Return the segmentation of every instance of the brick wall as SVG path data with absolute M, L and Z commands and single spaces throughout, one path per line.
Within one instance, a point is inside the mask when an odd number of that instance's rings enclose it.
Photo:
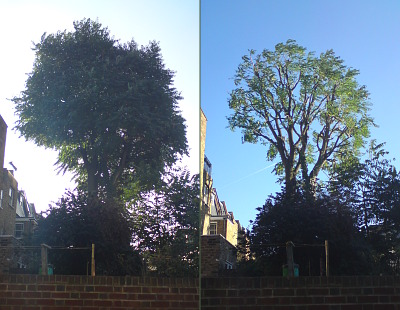
M 1 175 L 1 171 L 4 166 L 5 149 L 6 139 L 7 129 L 7 125 L 1 115 L 0 116 L 0 173 Z
M 207 120 L 202 110 L 201 111 L 200 129 L 201 133 L 200 144 L 201 144 L 200 151 L 200 179 L 201 195 L 201 199 L 203 199 L 202 195 L 203 191 L 203 187 L 204 181 L 203 182 L 204 174 L 204 160 L 205 150 L 206 130 Z M 201 202 L 201 209 L 200 216 L 201 214 L 200 228 L 203 233 L 201 234 L 207 234 L 207 228 L 209 224 L 207 213 L 208 210 L 205 209 L 205 204 Z
M 289 279 L 281 277 L 249 278 L 232 277 L 206 278 L 201 279 L 201 309 L 217 309 L 221 310 L 236 309 L 261 309 L 266 310 L 270 309 L 307 310 L 313 309 L 318 310 L 395 310 L 400 309 L 400 276 L 375 276 L 361 276 L 357 277 L 304 277 Z
M 4 168 L 3 168 L 0 174 L 0 188 L 3 192 L 2 194 L 2 198 L 0 201 L 0 235 L 14 235 L 15 227 L 16 210 L 18 189 L 18 184 L 11 172 Z M 11 187 L 13 190 L 13 195 L 12 200 L 10 203 L 9 190 Z
M 214 276 L 219 274 L 225 267 L 225 262 L 230 262 L 233 268 L 236 268 L 236 248 L 226 240 L 223 236 L 219 235 L 202 235 L 201 238 L 201 276 Z
M 138 277 L 122 277 L 100 276 L 96 277 L 80 276 L 62 276 L 16 275 L 0 275 L 0 310 L 63 310 L 70 309 L 74 310 L 115 309 L 152 309 L 156 310 L 161 309 L 199 309 L 198 287 L 198 279 L 166 278 Z
M 222 235 L 225 239 L 228 239 L 226 235 L 226 219 L 222 219 L 216 220 L 210 219 L 214 222 L 216 222 L 217 226 L 217 233 L 218 235 Z
M 239 227 L 237 222 L 233 219 L 234 220 L 229 219 L 225 219 L 226 225 L 226 238 L 230 243 L 236 247 L 238 242 L 238 231 Z

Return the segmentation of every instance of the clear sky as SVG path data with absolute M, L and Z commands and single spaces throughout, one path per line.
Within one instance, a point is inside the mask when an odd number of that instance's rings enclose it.
M 273 50 L 276 44 L 292 39 L 317 55 L 331 49 L 345 61 L 345 65 L 359 70 L 360 74 L 357 79 L 360 85 L 365 85 L 370 93 L 370 101 L 373 105 L 370 113 L 379 127 L 372 129 L 371 137 L 380 142 L 385 142 L 390 158 L 400 158 L 400 120 L 400 100 L 397 93 L 400 87 L 400 2 L 396 0 L 377 1 L 373 0 L 341 0 L 329 1 L 311 0 L 295 1 L 249 0 L 245 1 L 233 0 L 201 0 L 201 106 L 208 120 L 205 152 L 213 166 L 212 174 L 219 198 L 226 202 L 229 211 L 233 211 L 235 216 L 246 228 L 249 224 L 249 220 L 254 220 L 257 213 L 256 208 L 262 206 L 269 195 L 280 190 L 280 185 L 276 183 L 277 178 L 272 172 L 271 162 L 266 161 L 266 148 L 260 145 L 242 144 L 240 131 L 231 132 L 226 118 L 230 113 L 228 102 L 228 95 L 234 86 L 233 77 L 243 55 L 248 54 L 249 48 L 260 52 L 265 49 Z
M 176 72 L 174 85 L 181 93 L 184 98 L 180 103 L 182 114 L 187 121 L 187 136 L 190 149 L 190 157 L 184 159 L 184 164 L 188 166 L 192 173 L 198 173 L 199 161 L 199 18 L 199 2 L 195 0 L 125 0 L 104 1 L 100 0 L 68 0 L 64 1 L 42 0 L 0 0 L 0 23 L 2 46 L 0 50 L 0 113 L 8 125 L 8 131 L 6 143 L 5 168 L 12 169 L 8 163 L 12 161 L 17 168 L 15 175 L 21 189 L 25 190 L 29 201 L 35 204 L 37 211 L 46 210 L 50 202 L 59 200 L 66 188 L 74 188 L 70 175 L 57 175 L 54 166 L 57 154 L 51 150 L 37 147 L 21 138 L 12 129 L 16 120 L 13 109 L 13 104 L 8 99 L 18 95 L 24 88 L 27 73 L 31 72 L 34 59 L 31 42 L 38 42 L 44 32 L 54 33 L 60 30 L 73 30 L 73 21 L 89 18 L 97 20 L 110 30 L 111 35 L 123 42 L 129 41 L 133 38 L 139 45 L 145 45 L 154 40 L 159 42 L 166 67 Z

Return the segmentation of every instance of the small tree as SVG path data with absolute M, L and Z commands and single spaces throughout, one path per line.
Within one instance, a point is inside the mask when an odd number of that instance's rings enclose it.
M 176 276 L 198 276 L 199 226 L 199 175 L 191 176 L 186 170 L 176 172 L 172 172 L 165 176 L 164 182 L 154 190 L 141 196 L 143 198 L 133 202 L 128 206 L 134 226 L 134 245 L 142 254 L 146 260 L 149 271 L 159 275 Z
M 400 220 L 399 214 L 400 206 L 400 177 L 396 169 L 385 156 L 388 154 L 383 148 L 383 144 L 377 144 L 372 140 L 369 150 L 369 156 L 364 162 L 354 161 L 345 161 L 336 166 L 332 172 L 330 181 L 328 187 L 332 196 L 343 202 L 345 201 L 356 213 L 358 222 L 358 227 L 364 235 L 373 252 L 375 272 L 380 273 L 392 274 L 400 271 L 400 240 L 399 236 L 400 232 L 399 228 Z
M 91 253 L 91 245 L 95 243 L 96 274 L 103 275 L 140 275 L 142 271 L 142 260 L 138 252 L 133 249 L 131 245 L 133 230 L 128 220 L 129 216 L 122 206 L 114 201 L 104 200 L 88 206 L 85 194 L 81 193 L 68 193 L 54 206 L 47 211 L 47 216 L 40 218 L 38 228 L 35 234 L 35 242 L 38 244 L 45 243 L 56 248 L 49 251 L 49 261 L 54 265 L 56 274 L 86 274 L 88 265 L 90 269 Z M 57 247 L 71 248 L 71 249 L 56 250 Z M 87 250 L 73 250 L 77 248 L 87 247 Z
M 363 274 L 371 272 L 370 253 L 367 244 L 358 230 L 356 219 L 352 211 L 348 206 L 339 203 L 332 198 L 318 192 L 312 204 L 300 190 L 288 197 L 284 192 L 268 199 L 263 207 L 258 208 L 258 212 L 251 234 L 251 247 L 255 254 L 257 262 L 256 266 L 259 272 L 263 272 L 267 275 L 281 275 L 281 267 L 286 261 L 285 245 L 288 240 L 299 246 L 294 248 L 294 259 L 300 266 L 300 274 L 305 275 L 320 275 L 320 260 L 325 258 L 323 245 L 325 240 L 329 240 L 330 248 L 330 272 L 334 275 L 340 275 Z
M 329 165 L 330 160 L 345 153 L 358 155 L 358 150 L 363 146 L 364 140 L 369 134 L 369 127 L 374 123 L 368 115 L 368 93 L 364 86 L 359 86 L 355 78 L 358 74 L 357 70 L 345 66 L 342 60 L 329 50 L 317 57 L 291 39 L 284 43 L 277 44 L 274 51 L 265 50 L 257 56 L 254 50 L 244 57 L 235 74 L 235 89 L 230 93 L 229 104 L 233 114 L 228 118 L 231 129 L 242 128 L 244 142 L 256 143 L 260 142 L 268 147 L 267 154 L 268 160 L 274 160 L 277 156 L 281 159 L 275 166 L 274 171 L 279 175 L 283 174 L 287 193 L 292 194 L 296 187 L 296 178 L 300 172 L 308 194 L 314 190 L 318 173 Z

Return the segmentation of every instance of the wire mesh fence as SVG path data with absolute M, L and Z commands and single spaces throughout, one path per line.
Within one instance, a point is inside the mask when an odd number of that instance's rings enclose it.
M 94 245 L 91 247 L 78 247 L 50 246 L 42 244 L 43 245 L 35 246 L 25 245 L 22 240 L 18 239 L 13 236 L 4 236 L 0 236 L 0 274 L 53 274 L 54 268 L 51 258 L 57 256 L 53 254 L 65 253 L 65 251 L 72 252 L 70 251 L 84 253 L 81 264 L 84 266 L 82 270 L 86 269 L 86 274 L 94 275 Z M 50 260 L 48 259 L 50 255 Z

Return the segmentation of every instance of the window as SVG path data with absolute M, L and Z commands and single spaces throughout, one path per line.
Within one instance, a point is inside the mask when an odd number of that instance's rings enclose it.
M 3 200 L 3 190 L 0 190 L 0 208 L 2 208 Z
M 231 263 L 227 261 L 225 263 L 225 269 L 226 269 L 228 270 L 233 269 L 233 267 L 232 263 Z
M 12 208 L 13 204 L 14 190 L 10 187 L 9 192 L 9 204 Z
M 210 176 L 211 176 L 212 168 L 211 162 L 209 161 L 207 157 L 205 157 L 204 160 L 204 171 Z
M 210 235 L 216 235 L 217 233 L 217 224 L 215 223 L 210 223 Z
M 206 203 L 207 205 L 209 193 L 209 189 L 208 189 L 207 185 L 204 185 L 203 190 L 203 199 L 204 203 Z
M 15 237 L 18 238 L 22 238 L 23 236 L 24 228 L 24 224 L 22 223 L 16 223 L 15 226 Z

